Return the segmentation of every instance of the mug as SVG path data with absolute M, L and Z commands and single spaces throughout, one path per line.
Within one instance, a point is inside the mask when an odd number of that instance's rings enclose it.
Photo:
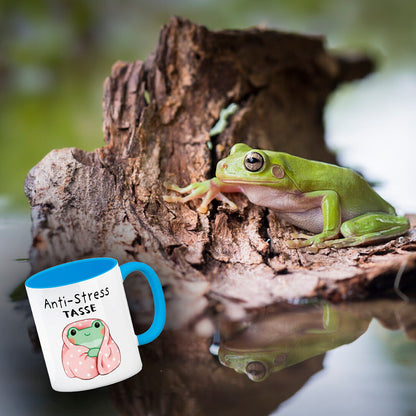
M 138 373 L 143 367 L 137 346 L 151 342 L 159 335 L 165 324 L 166 310 L 163 292 L 159 279 L 153 269 L 144 263 L 132 262 L 119 266 L 115 259 L 102 257 L 86 259 L 65 263 L 36 273 L 26 280 L 25 285 L 42 349 L 51 384 L 54 390 L 63 392 L 87 390 L 119 382 Z M 150 285 L 154 302 L 154 319 L 148 330 L 139 335 L 135 335 L 123 284 L 124 278 L 133 271 L 141 271 Z

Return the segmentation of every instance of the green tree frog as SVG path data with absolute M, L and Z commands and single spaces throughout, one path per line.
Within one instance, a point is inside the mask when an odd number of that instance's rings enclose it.
M 89 348 L 88 355 L 90 357 L 97 357 L 104 337 L 105 329 L 103 323 L 99 320 L 93 321 L 91 326 L 83 329 L 79 329 L 75 327 L 71 327 L 68 331 L 68 335 L 67 336 L 70 342 L 75 345 L 81 345 Z
M 301 233 L 292 234 L 293 240 L 286 241 L 288 248 L 295 248 L 311 246 L 317 249 L 328 247 L 337 248 L 375 243 L 405 234 L 410 227 L 408 219 L 402 216 L 397 216 L 394 208 L 376 193 L 360 175 L 349 169 L 321 162 L 309 160 L 281 152 L 253 149 L 245 144 L 240 143 L 233 146 L 228 156 L 217 163 L 215 178 L 205 181 L 191 184 L 183 188 L 170 184 L 165 184 L 166 188 L 188 196 L 164 196 L 165 201 L 185 203 L 196 198 L 202 198 L 202 202 L 197 211 L 206 213 L 210 202 L 215 198 L 236 209 L 236 205 L 222 193 L 241 192 L 254 204 L 269 208 L 276 212 L 279 217 L 298 227 L 314 234 L 308 235 Z M 338 238 L 340 234 L 345 238 Z

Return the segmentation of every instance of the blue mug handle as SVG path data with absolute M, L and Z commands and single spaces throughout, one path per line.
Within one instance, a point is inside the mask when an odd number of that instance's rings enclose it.
M 152 292 L 154 304 L 154 318 L 152 323 L 148 330 L 141 334 L 137 335 L 139 345 L 143 345 L 151 342 L 159 336 L 163 329 L 166 321 L 166 309 L 165 300 L 162 287 L 157 275 L 151 267 L 143 263 L 137 262 L 129 262 L 120 266 L 123 282 L 129 274 L 134 271 L 139 271 L 143 273 L 149 284 Z

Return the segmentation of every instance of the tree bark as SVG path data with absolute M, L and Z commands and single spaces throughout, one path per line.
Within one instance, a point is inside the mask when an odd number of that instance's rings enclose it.
M 328 249 L 312 254 L 303 249 L 288 249 L 284 241 L 295 228 L 279 221 L 273 211 L 250 204 L 241 194 L 231 196 L 238 206 L 237 212 L 215 201 L 207 214 L 197 213 L 195 203 L 181 204 L 165 203 L 162 196 L 168 192 L 163 185 L 166 181 L 184 185 L 212 177 L 218 160 L 226 156 L 234 142 L 244 142 L 254 147 L 288 152 L 303 157 L 335 163 L 335 157 L 325 146 L 322 114 L 327 97 L 340 83 L 360 78 L 372 71 L 372 63 L 368 58 L 335 55 L 325 50 L 322 38 L 257 29 L 213 32 L 181 18 L 172 18 L 167 26 L 162 29 L 156 50 L 146 61 L 117 62 L 104 84 L 103 121 L 105 146 L 90 153 L 72 148 L 51 151 L 27 176 L 25 187 L 32 209 L 33 237 L 30 258 L 33 272 L 66 261 L 92 256 L 113 256 L 121 263 L 134 260 L 145 262 L 153 266 L 163 281 L 172 318 L 167 323 L 172 327 L 194 322 L 217 304 L 231 316 L 241 316 L 246 310 L 266 306 L 276 302 L 315 297 L 337 300 L 362 298 L 393 285 L 395 275 L 405 266 L 405 277 L 416 268 L 416 246 L 414 229 L 408 236 L 380 245 L 364 248 Z M 227 128 L 215 137 L 209 135 L 221 112 L 231 103 L 236 103 L 239 110 L 229 118 Z M 143 289 L 140 285 L 135 288 L 132 302 L 139 298 Z

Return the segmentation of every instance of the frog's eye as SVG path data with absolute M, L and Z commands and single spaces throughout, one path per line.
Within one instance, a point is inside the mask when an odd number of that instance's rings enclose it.
M 102 325 L 101 321 L 97 320 L 95 321 L 94 321 L 92 326 L 96 328 L 100 328 Z
M 69 335 L 74 336 L 76 335 L 78 331 L 77 330 L 76 328 L 70 328 L 68 332 Z
M 249 152 L 245 157 L 244 161 L 244 165 L 247 170 L 251 172 L 257 172 L 261 170 L 264 165 L 264 159 L 262 155 L 257 152 L 252 151 L 254 152 Z
M 258 361 L 252 361 L 254 362 L 249 362 L 246 367 L 246 373 L 249 378 L 253 381 L 260 381 L 265 378 L 267 374 L 267 370 L 264 364 Z

